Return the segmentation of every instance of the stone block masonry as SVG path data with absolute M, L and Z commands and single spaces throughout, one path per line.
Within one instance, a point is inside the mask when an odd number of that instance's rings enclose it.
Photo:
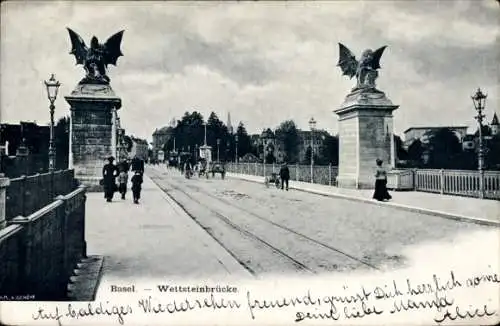
M 383 160 L 385 168 L 393 168 L 394 160 L 393 120 L 392 112 L 399 107 L 392 104 L 383 92 L 373 89 L 365 89 L 351 92 L 339 109 L 335 111 L 339 118 L 339 174 L 337 179 L 339 187 L 350 188 L 373 188 L 375 179 L 374 175 L 376 170 L 376 159 Z
M 75 171 L 75 176 L 80 182 L 88 187 L 88 191 L 99 191 L 101 187 L 98 184 L 102 174 L 102 168 L 106 162 L 107 157 L 116 155 L 116 112 L 121 106 L 121 99 L 115 95 L 113 91 L 109 85 L 82 84 L 77 86 L 70 96 L 65 97 L 68 102 L 71 106 L 71 144 L 70 165 Z

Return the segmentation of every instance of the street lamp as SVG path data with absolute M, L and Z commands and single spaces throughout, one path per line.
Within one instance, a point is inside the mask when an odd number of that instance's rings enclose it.
M 316 122 L 312 116 L 311 119 L 309 121 L 309 125 L 311 132 L 311 142 L 310 161 L 310 165 L 311 179 L 311 183 L 315 182 L 314 181 L 313 173 L 314 157 L 314 131 L 316 126 Z
M 235 135 L 235 163 L 239 164 L 238 163 L 238 135 Z
M 54 74 L 52 74 L 49 80 L 44 82 L 46 86 L 48 98 L 50 102 L 50 108 L 49 106 L 50 116 L 50 129 L 49 152 L 49 170 L 50 172 L 54 171 L 55 167 L 55 150 L 53 142 L 54 142 L 54 114 L 55 108 L 54 103 L 57 97 L 58 90 L 61 84 L 55 78 Z
M 205 122 L 203 122 L 204 128 L 204 146 L 207 146 L 207 123 Z
M 217 138 L 217 161 L 220 162 L 219 150 L 221 139 Z
M 487 94 L 482 93 L 479 87 L 477 92 L 471 97 L 473 101 L 475 109 L 477 110 L 478 114 L 475 118 L 478 122 L 479 126 L 479 138 L 478 161 L 478 169 L 480 173 L 480 198 L 484 198 L 484 153 L 482 131 L 482 127 L 483 127 L 482 123 L 485 116 L 482 111 L 485 109 L 485 105 Z

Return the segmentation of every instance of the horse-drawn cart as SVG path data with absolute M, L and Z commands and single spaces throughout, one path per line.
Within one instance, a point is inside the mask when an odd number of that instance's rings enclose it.
M 206 176 L 208 179 L 210 172 L 212 175 L 212 177 L 215 177 L 216 172 L 217 173 L 221 174 L 221 178 L 224 179 L 226 171 L 225 168 L 225 164 L 221 162 L 210 162 L 208 165 Z

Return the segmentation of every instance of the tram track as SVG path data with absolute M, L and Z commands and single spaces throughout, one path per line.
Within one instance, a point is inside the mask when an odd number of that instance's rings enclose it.
M 204 194 L 207 196 L 225 203 L 250 215 L 274 226 L 282 229 L 292 233 L 302 238 L 306 239 L 323 247 L 345 256 L 375 270 L 379 270 L 381 269 L 372 264 L 362 259 L 356 257 L 339 249 L 335 248 L 316 239 L 310 237 L 300 232 L 296 231 L 281 224 L 275 222 L 267 218 L 261 216 L 256 213 L 249 210 L 243 208 L 226 199 L 215 196 L 199 187 L 191 185 L 191 187 Z
M 184 190 L 161 178 L 162 183 L 166 183 L 171 188 L 181 193 L 199 206 L 200 206 L 212 213 L 212 216 L 216 217 L 226 225 L 251 240 L 257 242 L 272 252 L 276 255 L 280 256 L 281 260 L 286 260 L 286 264 L 292 265 L 294 270 L 306 272 L 312 274 L 317 273 L 304 264 L 255 234 L 241 227 L 219 212 L 194 197 Z M 204 223 L 200 221 L 200 219 L 190 212 L 193 207 L 188 207 L 180 200 L 168 192 L 157 180 L 153 179 L 153 182 L 156 184 L 174 201 L 201 227 L 211 235 L 233 258 L 237 260 L 239 264 L 251 273 L 252 275 L 257 276 L 259 273 L 256 268 L 252 267 L 249 262 L 242 258 L 225 244 L 214 234 L 212 226 L 208 226 L 206 222 Z
M 185 189 L 168 181 L 160 171 L 153 171 L 159 181 L 153 180 L 164 191 L 185 210 L 190 211 L 188 205 L 183 205 L 182 200 L 178 200 L 175 195 L 170 194 L 158 181 L 167 185 L 176 192 L 182 194 L 190 201 L 202 207 L 223 223 L 232 229 L 259 243 L 272 252 L 292 264 L 294 269 L 308 272 L 313 274 L 317 273 L 317 269 L 324 270 L 329 263 L 322 265 L 318 263 L 310 261 L 311 257 L 304 257 L 304 253 L 301 253 L 297 246 L 309 248 L 309 251 L 322 252 L 324 261 L 325 257 L 332 258 L 332 252 L 334 256 L 332 260 L 343 261 L 347 259 L 374 270 L 381 270 L 378 267 L 362 259 L 356 257 L 340 249 L 320 241 L 286 226 L 275 222 L 254 212 L 239 206 L 227 199 L 221 198 L 193 184 L 187 184 Z M 239 216 L 239 222 L 246 223 L 243 217 L 257 219 L 263 222 L 267 225 L 266 230 L 270 230 L 269 225 L 273 231 L 273 235 L 270 239 L 257 235 L 256 229 L 258 230 L 257 224 L 253 223 L 246 228 L 229 217 L 230 216 Z M 255 270 L 223 244 L 224 248 L 244 267 L 253 274 L 259 274 Z M 223 210 L 233 209 L 232 214 L 225 214 L 214 208 L 219 202 L 227 206 Z M 282 239 L 281 247 L 283 248 L 283 242 L 288 243 L 293 242 L 296 247 L 295 249 L 285 247 L 282 251 L 279 245 L 276 245 L 277 238 Z M 197 193 L 210 198 L 210 205 L 195 197 L 196 192 Z M 194 215 L 187 213 L 202 227 L 208 231 L 206 223 L 200 223 Z M 337 270 L 336 264 L 330 265 L 327 270 Z M 295 254 L 285 252 L 284 250 L 291 251 L 295 250 Z M 222 242 L 215 236 L 211 234 L 220 243 Z

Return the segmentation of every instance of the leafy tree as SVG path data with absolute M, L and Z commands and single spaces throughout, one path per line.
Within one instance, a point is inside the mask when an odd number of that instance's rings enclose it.
M 252 143 L 249 135 L 248 134 L 244 125 L 241 121 L 237 128 L 236 134 L 238 137 L 238 156 L 242 157 L 243 156 L 248 153 L 252 153 Z
M 498 134 L 494 136 L 486 143 L 486 158 L 485 160 L 487 169 L 498 170 L 500 170 L 500 134 Z
M 412 142 L 408 148 L 408 160 L 410 160 L 413 166 L 418 167 L 422 166 L 422 157 L 424 150 L 422 143 L 419 139 L 416 139 L 416 140 Z
M 186 112 L 174 129 L 173 133 L 176 140 L 176 148 L 187 150 L 189 148 L 193 152 L 196 144 L 203 144 L 204 138 L 204 134 L 203 117 L 198 111 L 193 111 L 192 113 Z M 173 139 L 171 145 L 170 142 L 168 147 L 173 146 Z
M 441 128 L 430 133 L 429 138 L 428 151 L 429 149 L 430 159 L 428 163 L 429 167 L 434 168 L 459 168 L 459 162 L 457 159 L 462 150 L 462 147 L 459 140 L 453 131 L 447 128 Z
M 338 137 L 330 135 L 325 132 L 322 146 L 319 155 L 318 160 L 318 164 L 331 164 L 335 166 L 338 165 L 339 157 L 339 142 Z
M 408 154 L 406 150 L 404 148 L 402 139 L 398 135 L 394 135 L 394 141 L 396 156 L 399 160 L 407 160 L 408 158 Z
M 68 115 L 59 119 L 54 127 L 54 144 L 56 152 L 56 169 L 67 169 L 69 164 L 69 137 L 70 119 Z
M 299 137 L 298 130 L 293 120 L 286 120 L 279 125 L 275 132 L 277 139 L 283 143 L 285 155 L 290 163 L 298 162 L 298 155 L 299 157 L 298 149 L 298 145 L 300 140 Z
M 308 146 L 305 152 L 304 159 L 302 163 L 303 164 L 310 164 L 312 151 L 311 148 L 311 146 Z

